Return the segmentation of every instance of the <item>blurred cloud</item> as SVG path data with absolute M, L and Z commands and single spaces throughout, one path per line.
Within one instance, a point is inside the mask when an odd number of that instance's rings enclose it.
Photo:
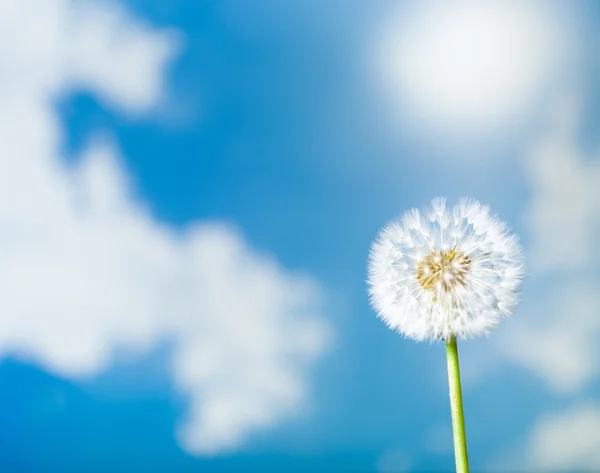
M 492 130 L 496 132 L 520 117 L 556 79 L 565 61 L 573 58 L 569 28 L 564 13 L 552 2 L 526 1 L 486 1 L 468 0 L 442 1 L 428 0 L 416 2 L 400 2 L 396 14 L 390 14 L 376 41 L 376 66 L 386 90 L 395 98 L 394 107 L 408 113 L 405 118 L 418 121 L 440 133 L 445 131 L 474 133 L 474 131 Z
M 41 99 L 41 94 L 46 94 L 45 99 L 72 88 L 82 87 L 93 91 L 103 100 L 131 113 L 145 111 L 158 100 L 164 88 L 163 77 L 155 72 L 161 69 L 177 49 L 179 41 L 175 31 L 165 31 L 154 35 L 149 26 L 138 20 L 130 19 L 116 2 L 104 2 L 61 0 L 5 0 L 0 7 L 0 54 L 4 65 L 0 84 L 3 94 L 8 96 L 15 95 L 6 92 L 37 93 L 35 99 Z
M 306 402 L 308 369 L 328 345 L 331 331 L 321 316 L 322 292 L 312 277 L 289 272 L 272 259 L 253 250 L 234 227 L 218 223 L 198 223 L 179 234 L 154 220 L 135 198 L 121 165 L 116 143 L 105 138 L 91 141 L 75 166 L 67 166 L 59 153 L 62 131 L 54 106 L 57 97 L 75 88 L 90 90 L 125 113 L 148 114 L 164 98 L 164 73 L 178 46 L 172 32 L 157 31 L 137 20 L 113 2 L 75 2 L 67 0 L 7 0 L 0 4 L 0 101 L 0 251 L 0 354 L 14 353 L 40 363 L 56 374 L 74 377 L 93 375 L 109 366 L 114 349 L 120 347 L 139 353 L 166 339 L 173 342 L 172 372 L 176 383 L 190 398 L 189 412 L 179 432 L 182 445 L 190 452 L 210 454 L 237 448 L 255 431 L 272 426 L 302 408 Z
M 578 133 L 582 114 L 580 101 L 576 98 L 568 96 L 559 100 L 547 130 L 533 146 L 525 163 L 527 172 L 533 188 L 532 199 L 525 212 L 524 218 L 533 242 L 530 253 L 532 270 L 539 274 L 543 272 L 578 273 L 590 267 L 591 262 L 600 258 L 594 258 L 600 219 L 600 162 L 585 155 L 578 144 Z
M 504 456 L 489 467 L 490 471 L 514 471 L 526 469 L 530 471 L 594 471 L 600 468 L 600 451 L 598 447 L 600 443 L 600 405 L 584 402 L 562 412 L 544 415 L 537 421 L 528 439 L 524 444 L 505 452 Z
M 555 393 L 563 395 L 575 394 L 585 387 L 598 374 L 600 366 L 597 360 L 600 355 L 597 339 L 600 328 L 600 321 L 597 314 L 600 300 L 596 292 L 598 282 L 584 281 L 574 281 L 563 285 L 550 285 L 546 294 L 537 296 L 537 301 L 543 297 L 547 300 L 537 305 L 530 303 L 524 304 L 521 312 L 528 315 L 527 320 L 515 320 L 499 340 L 500 351 L 510 360 L 534 373 L 548 385 Z
M 546 131 L 536 140 L 525 162 L 527 174 L 532 186 L 531 199 L 523 214 L 530 239 L 528 247 L 531 296 L 527 296 L 521 312 L 528 317 L 515 320 L 500 342 L 501 351 L 514 362 L 531 370 L 543 378 L 557 392 L 565 394 L 576 392 L 598 373 L 600 366 L 597 361 L 600 355 L 596 341 L 600 331 L 598 283 L 597 267 L 599 260 L 595 247 L 600 227 L 600 163 L 583 155 L 577 143 L 578 123 L 581 113 L 578 101 L 570 96 L 559 100 Z
M 600 258 L 595 248 L 600 228 L 600 165 L 594 153 L 584 153 L 579 143 L 580 120 L 583 115 L 581 102 L 575 94 L 558 99 L 548 127 L 536 140 L 526 160 L 526 171 L 532 186 L 531 200 L 524 212 L 524 219 L 529 231 L 530 283 L 531 294 L 527 298 L 521 312 L 527 316 L 514 321 L 497 341 L 497 346 L 508 359 L 538 375 L 556 393 L 574 400 L 569 407 L 561 412 L 547 413 L 538 418 L 522 442 L 498 460 L 496 467 L 505 471 L 509 467 L 527 467 L 542 471 L 570 471 L 584 469 L 594 470 L 600 467 L 600 407 L 596 404 L 575 400 L 600 372 L 600 349 L 597 342 L 600 332 L 600 295 L 597 289 L 600 282 L 597 269 Z

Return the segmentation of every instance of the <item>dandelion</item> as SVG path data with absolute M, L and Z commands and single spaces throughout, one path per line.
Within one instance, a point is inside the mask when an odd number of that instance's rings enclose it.
M 369 261 L 369 290 L 371 301 L 379 316 L 389 327 L 414 340 L 446 341 L 457 471 L 468 472 L 468 466 L 456 338 L 466 339 L 485 335 L 513 310 L 517 303 L 524 270 L 518 238 L 508 232 L 506 225 L 491 214 L 489 208 L 473 200 L 465 199 L 452 209 L 447 209 L 445 198 L 433 199 L 430 209 L 424 214 L 415 209 L 408 211 L 401 221 L 391 223 L 383 229 L 372 248 Z

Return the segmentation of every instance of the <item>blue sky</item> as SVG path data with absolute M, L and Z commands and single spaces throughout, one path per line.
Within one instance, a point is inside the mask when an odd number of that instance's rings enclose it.
M 0 230 L 0 304 L 0 464 L 6 471 L 328 471 L 349 472 L 452 471 L 453 455 L 443 344 L 413 343 L 388 330 L 367 304 L 366 262 L 372 240 L 385 223 L 441 194 L 452 200 L 468 195 L 488 204 L 522 237 L 529 269 L 522 306 L 488 338 L 460 344 L 467 429 L 472 471 L 597 469 L 600 425 L 596 258 L 594 251 L 600 225 L 600 168 L 595 157 L 597 117 L 597 5 L 581 1 L 561 7 L 549 2 L 503 3 L 368 2 L 176 1 L 30 0 L 10 3 L 0 17 L 0 57 L 7 66 L 0 77 Z

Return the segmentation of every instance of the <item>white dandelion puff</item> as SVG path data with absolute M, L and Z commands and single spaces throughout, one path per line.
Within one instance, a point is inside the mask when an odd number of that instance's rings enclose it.
M 519 290 L 524 273 L 521 249 L 516 236 L 509 233 L 506 224 L 491 214 L 490 209 L 473 200 L 464 199 L 452 209 L 448 209 L 444 197 L 432 200 L 430 209 L 423 215 L 416 209 L 409 210 L 400 222 L 392 222 L 383 229 L 372 247 L 369 262 L 369 291 L 372 304 L 388 326 L 415 340 L 448 340 L 452 338 L 473 338 L 487 333 L 504 317 L 510 314 L 518 302 Z

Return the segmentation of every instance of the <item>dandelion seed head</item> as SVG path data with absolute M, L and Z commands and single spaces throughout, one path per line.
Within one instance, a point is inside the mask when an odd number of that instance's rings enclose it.
M 464 199 L 452 209 L 448 209 L 444 197 L 432 200 L 430 209 L 423 214 L 415 209 L 408 211 L 401 221 L 393 222 L 384 228 L 372 246 L 369 262 L 369 291 L 372 303 L 381 319 L 391 328 L 414 340 L 437 340 L 451 337 L 472 338 L 486 334 L 504 317 L 510 315 L 519 300 L 519 291 L 524 272 L 521 249 L 517 237 L 509 232 L 505 224 L 492 215 L 489 208 L 469 199 Z

